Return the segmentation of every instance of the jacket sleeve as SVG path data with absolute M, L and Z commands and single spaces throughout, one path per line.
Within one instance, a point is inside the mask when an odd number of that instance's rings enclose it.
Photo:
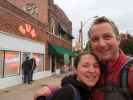
M 62 87 L 58 92 L 58 93 L 53 96 L 52 99 L 53 100 L 74 100 L 74 95 L 73 90 L 69 87 Z
M 133 95 L 133 66 L 129 69 L 128 74 L 128 83 L 129 89 Z

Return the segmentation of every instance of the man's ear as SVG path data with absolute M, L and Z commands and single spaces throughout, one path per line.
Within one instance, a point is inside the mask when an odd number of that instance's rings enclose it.
M 121 38 L 122 37 L 118 36 L 116 38 L 120 45 L 121 39 Z

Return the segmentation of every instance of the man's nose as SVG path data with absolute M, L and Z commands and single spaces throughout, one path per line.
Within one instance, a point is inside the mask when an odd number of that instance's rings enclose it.
M 102 47 L 106 45 L 106 41 L 105 43 L 104 39 L 100 38 L 99 41 L 99 46 L 103 46 Z

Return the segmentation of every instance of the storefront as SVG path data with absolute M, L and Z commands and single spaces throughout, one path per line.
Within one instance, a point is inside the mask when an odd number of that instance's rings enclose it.
M 9 33 L 1 32 L 0 33 L 0 66 L 0 88 L 4 88 L 10 86 L 20 83 L 23 83 L 21 82 L 22 78 L 22 73 L 21 75 L 22 70 L 21 66 L 26 56 L 34 57 L 36 59 L 37 67 L 35 70 L 34 77 L 34 79 L 39 79 L 40 77 L 38 76 L 44 77 L 43 72 L 44 74 L 45 64 L 44 65 L 45 58 L 45 45 L 44 43 L 36 42 L 32 40 L 24 38 L 22 38 L 18 36 L 9 35 Z
M 74 53 L 69 49 L 63 47 L 56 44 L 48 44 L 48 49 L 50 57 L 49 61 L 50 59 L 50 64 L 51 72 L 56 72 L 56 71 L 61 69 L 65 64 L 67 65 L 71 65 L 71 63 L 72 59 L 71 59 L 74 55 Z
M 17 3 L 17 1 L 6 0 L 0 0 L 0 12 L 1 10 L 0 17 L 0 69 L 0 89 L 23 83 L 22 82 L 22 70 L 21 66 L 26 56 L 28 56 L 36 58 L 37 66 L 37 67 L 33 76 L 34 81 L 35 80 L 41 78 L 43 78 L 52 74 L 51 72 L 54 72 L 62 66 L 61 64 L 64 63 L 64 58 L 70 58 L 62 53 L 66 53 L 70 54 L 69 50 L 66 49 L 72 49 L 72 40 L 68 38 L 70 37 L 65 35 L 61 36 L 61 35 L 58 30 L 58 24 L 60 24 L 60 22 L 64 23 L 64 27 L 68 25 L 68 33 L 71 33 L 72 29 L 72 24 L 64 14 L 60 8 L 53 4 L 53 3 L 52 0 L 44 1 L 46 0 L 36 0 L 36 2 L 31 1 L 21 2 Z M 36 5 L 36 11 L 38 11 L 35 15 L 35 16 L 23 9 L 23 7 L 32 7 L 32 5 Z M 62 51 L 57 51 L 59 50 L 55 47 L 57 46 L 52 45 L 52 49 L 54 47 L 53 51 L 49 50 L 49 44 L 53 44 L 53 43 L 57 44 L 59 46 Z M 49 22 L 51 17 L 52 19 L 53 17 L 54 16 L 56 22 L 53 26 L 53 22 Z M 52 11 L 48 8 L 51 6 L 53 8 Z M 57 29 L 53 27 L 56 25 Z M 48 3 L 51 1 L 52 3 Z M 31 10 L 35 10 L 35 9 L 31 9 Z M 51 25 L 52 24 L 52 28 L 51 29 Z M 57 12 L 54 11 L 56 10 Z

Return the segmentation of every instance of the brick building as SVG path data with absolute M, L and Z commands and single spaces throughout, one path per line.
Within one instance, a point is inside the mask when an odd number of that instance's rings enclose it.
M 68 64 L 71 63 L 71 57 L 73 54 L 71 50 L 72 48 L 72 24 L 71 22 L 61 8 L 56 5 L 55 5 L 53 0 L 0 0 L 0 89 L 15 85 L 21 83 L 21 65 L 26 56 L 34 57 L 35 58 L 37 63 L 37 67 L 34 74 L 34 79 L 38 79 L 46 76 L 51 74 L 51 72 L 56 72 L 64 63 Z

